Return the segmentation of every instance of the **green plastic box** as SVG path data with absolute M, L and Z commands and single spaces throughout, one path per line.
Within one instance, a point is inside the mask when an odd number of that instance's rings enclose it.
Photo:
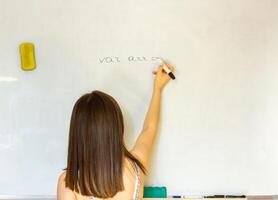
M 144 187 L 144 192 L 143 197 L 146 198 L 167 198 L 167 191 L 166 187 Z

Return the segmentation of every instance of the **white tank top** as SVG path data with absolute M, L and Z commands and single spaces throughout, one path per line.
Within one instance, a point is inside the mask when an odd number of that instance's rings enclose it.
M 140 183 L 140 172 L 139 174 L 140 169 L 138 165 L 137 166 L 136 162 L 133 162 L 135 166 L 136 177 L 135 178 L 135 183 L 133 196 L 131 200 L 139 200 L 139 196 L 138 198 L 139 195 Z M 90 199 L 88 200 L 96 200 L 93 196 L 88 198 Z

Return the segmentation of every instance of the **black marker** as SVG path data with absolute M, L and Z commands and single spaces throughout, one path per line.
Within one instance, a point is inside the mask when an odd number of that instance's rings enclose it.
M 211 196 L 204 196 L 204 198 L 225 198 L 225 195 L 213 195 Z
M 246 196 L 244 195 L 214 195 L 210 196 L 204 196 L 204 198 L 246 198 Z
M 246 198 L 246 195 L 225 195 L 225 198 Z

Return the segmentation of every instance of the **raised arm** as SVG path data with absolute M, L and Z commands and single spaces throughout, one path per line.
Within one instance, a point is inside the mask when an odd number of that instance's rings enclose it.
M 149 158 L 151 153 L 152 147 L 156 137 L 159 122 L 160 114 L 160 110 L 161 98 L 163 90 L 166 84 L 169 82 L 170 78 L 163 70 L 161 65 L 160 64 L 158 71 L 154 74 L 156 74 L 153 87 L 153 91 L 151 101 L 145 118 L 142 130 L 139 136 L 136 141 L 135 145 L 131 151 L 131 153 L 137 157 L 148 170 L 149 164 Z M 170 68 L 172 72 L 174 70 L 173 66 L 167 64 L 168 68 Z

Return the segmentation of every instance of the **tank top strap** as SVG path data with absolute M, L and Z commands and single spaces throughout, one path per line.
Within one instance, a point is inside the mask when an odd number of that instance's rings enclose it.
M 135 183 L 134 188 L 133 199 L 131 200 L 139 200 L 139 196 L 140 184 L 140 169 L 136 162 L 134 162 L 136 175 L 135 179 Z

